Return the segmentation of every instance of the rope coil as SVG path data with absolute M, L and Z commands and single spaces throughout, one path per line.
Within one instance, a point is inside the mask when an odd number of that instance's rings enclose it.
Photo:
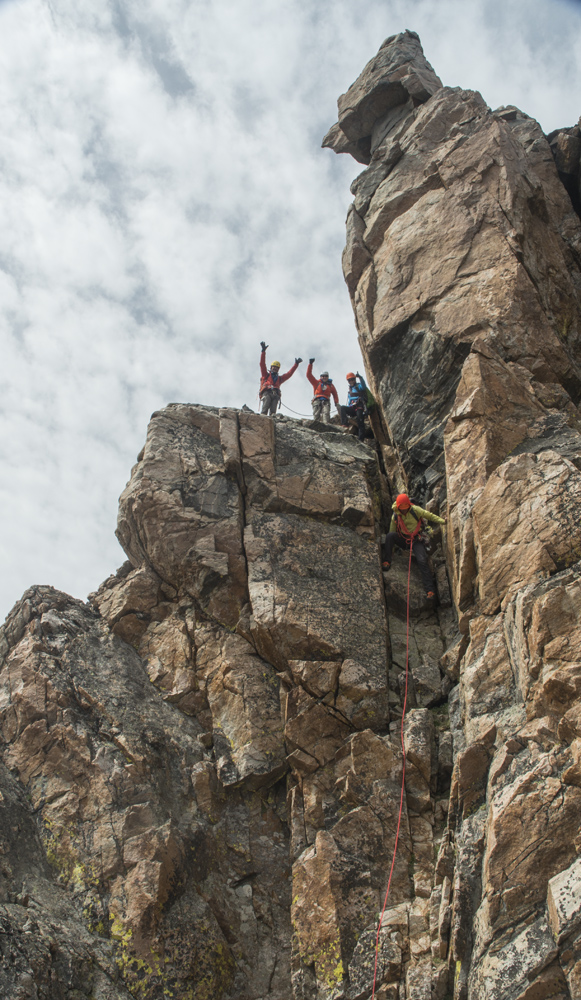
M 402 817 L 405 788 L 406 759 L 404 737 L 404 728 L 408 691 L 409 661 L 409 638 L 411 561 L 413 547 L 410 541 L 410 552 L 408 568 L 407 595 L 406 638 L 405 690 L 401 724 L 402 768 L 402 778 L 398 818 L 394 848 L 385 897 L 378 925 L 375 947 L 375 956 L 373 986 L 371 1000 L 374 1000 L 376 987 L 379 943 L 379 939 L 384 916 L 387 905 L 396 858 Z

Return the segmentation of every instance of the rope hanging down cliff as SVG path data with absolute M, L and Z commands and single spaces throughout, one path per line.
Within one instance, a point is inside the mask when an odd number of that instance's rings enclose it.
M 372 994 L 371 1000 L 374 1000 L 376 987 L 379 944 L 379 940 L 383 919 L 387 905 L 396 857 L 402 817 L 405 787 L 406 756 L 404 738 L 404 726 L 407 703 L 409 666 L 409 636 L 411 563 L 413 547 L 410 541 L 409 550 L 407 593 L 406 638 L 405 689 L 401 723 L 402 769 L 402 777 L 398 818 L 393 854 L 386 892 L 376 934 L 374 972 Z

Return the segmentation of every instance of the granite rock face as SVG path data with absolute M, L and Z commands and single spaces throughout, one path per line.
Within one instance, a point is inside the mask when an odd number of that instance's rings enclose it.
M 197 406 L 173 405 L 152 417 L 145 446 L 120 501 L 118 533 L 130 560 L 84 604 L 44 586 L 27 591 L 1 631 L 0 718 L 4 744 L 3 799 L 10 803 L 32 859 L 27 864 L 19 853 L 17 831 L 7 817 L 1 902 L 7 946 L 6 996 L 70 997 L 289 998 L 293 981 L 314 975 L 325 991 L 352 958 L 361 927 L 372 925 L 389 848 L 401 754 L 389 735 L 390 688 L 387 625 L 379 553 L 383 494 L 387 489 L 374 450 L 332 426 L 322 434 L 298 422 Z M 327 846 L 326 879 L 341 901 L 317 946 L 309 934 L 308 899 L 293 904 L 293 886 L 311 878 L 305 854 L 322 835 Z M 367 860 L 354 858 L 349 836 L 359 836 Z M 404 854 L 397 877 L 409 883 Z M 335 786 L 351 775 L 349 796 Z
M 323 140 L 323 145 L 337 152 L 347 152 L 360 162 L 369 164 L 373 154 L 388 133 L 393 130 L 393 121 L 409 114 L 414 107 L 424 102 L 443 85 L 424 56 L 419 37 L 414 31 L 406 31 L 396 36 L 392 36 L 385 41 L 376 56 L 367 65 L 358 79 L 338 101 L 339 119 Z
M 382 407 L 384 465 L 393 471 L 393 486 L 425 499 L 432 496 L 447 515 L 445 550 L 458 634 L 440 659 L 453 743 L 451 787 L 446 824 L 431 886 L 431 952 L 420 956 L 410 927 L 408 967 L 402 966 L 397 993 L 385 985 L 385 996 L 451 996 L 454 1000 L 574 998 L 581 995 L 577 891 L 579 842 L 579 679 L 581 630 L 579 501 L 581 494 L 580 350 L 581 300 L 578 125 L 545 137 L 537 123 L 513 106 L 490 111 L 478 93 L 443 87 L 412 108 L 406 95 L 365 128 L 382 132 L 381 142 L 372 146 L 368 168 L 352 183 L 354 202 L 348 214 L 344 269 L 369 378 Z M 348 93 L 374 88 L 367 68 Z M 413 633 L 425 642 L 426 626 L 416 620 Z
M 324 144 L 368 165 L 353 184 L 344 265 L 368 376 L 378 403 L 371 419 L 376 441 L 362 444 L 336 426 L 174 403 L 152 416 L 145 444 L 119 502 L 118 536 L 129 560 L 83 604 L 46 586 L 28 590 L 0 629 L 0 994 L 16 1000 L 369 1000 L 375 975 L 377 1000 L 574 1000 L 581 996 L 581 536 L 580 291 L 581 229 L 573 179 L 579 176 L 575 128 L 544 137 L 537 123 L 512 106 L 490 111 L 477 93 L 442 87 L 412 31 L 390 38 L 339 102 L 339 119 Z M 427 600 L 416 563 L 397 550 L 389 572 L 381 573 L 380 542 L 388 527 L 393 494 L 405 490 L 448 520 L 429 541 L 438 601 Z M 377 922 L 390 885 L 381 931 Z
M 577 214 L 581 216 L 581 127 L 579 121 L 574 127 L 558 129 L 549 134 L 548 139 L 559 175 L 570 196 L 573 205 Z
M 384 417 L 413 489 L 441 486 L 444 478 L 444 433 L 465 364 L 474 366 L 469 356 L 482 340 L 505 364 L 521 366 L 548 393 L 557 385 L 576 406 L 581 389 L 578 355 L 580 330 L 579 221 L 565 187 L 559 181 L 549 145 L 538 124 L 516 109 L 489 110 L 478 93 L 440 86 L 425 102 L 409 109 L 404 95 L 380 120 L 382 140 L 373 147 L 370 164 L 351 185 L 355 199 L 348 215 L 344 270 L 375 396 L 381 399 Z M 348 93 L 372 84 L 368 68 Z M 387 48 L 398 50 L 400 35 Z

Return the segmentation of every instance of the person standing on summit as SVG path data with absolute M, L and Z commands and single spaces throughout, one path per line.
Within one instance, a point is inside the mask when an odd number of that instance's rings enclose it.
M 268 372 L 265 357 L 268 344 L 263 341 L 261 345 L 260 367 L 261 379 L 259 396 L 262 404 L 261 411 L 263 415 L 274 416 L 280 403 L 281 395 L 280 386 L 293 375 L 303 358 L 295 358 L 295 364 L 284 374 L 280 376 L 280 361 L 273 361 Z
M 367 388 L 364 378 L 358 373 L 349 372 L 346 376 L 348 386 L 347 405 L 342 405 L 340 409 L 341 422 L 344 427 L 349 425 L 348 417 L 355 417 L 358 428 L 358 436 L 360 441 L 365 441 L 365 417 L 367 413 Z
M 313 420 L 320 420 L 325 423 L 330 423 L 330 399 L 332 395 L 338 413 L 340 413 L 338 396 L 337 391 L 331 380 L 327 371 L 321 373 L 318 380 L 312 374 L 315 358 L 310 358 L 308 366 L 306 376 L 313 388 L 314 392 L 312 402 Z

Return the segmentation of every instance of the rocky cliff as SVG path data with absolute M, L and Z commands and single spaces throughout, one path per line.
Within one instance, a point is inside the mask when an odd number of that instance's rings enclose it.
M 19 1000 L 212 1000 L 364 1000 L 371 996 L 377 923 L 391 866 L 403 771 L 400 737 L 405 683 L 407 563 L 403 555 L 382 575 L 379 542 L 387 527 L 392 494 L 405 488 L 447 517 L 447 528 L 432 554 L 439 601 L 427 602 L 412 564 L 403 823 L 378 951 L 377 997 L 383 1000 L 574 1000 L 581 997 L 581 535 L 580 308 L 579 131 L 565 129 L 546 139 L 537 123 L 513 107 L 490 111 L 479 94 L 441 86 L 412 31 L 387 40 L 339 103 L 339 118 L 324 143 L 367 166 L 354 183 L 343 264 L 369 379 L 376 396 L 375 439 L 362 444 L 336 426 L 174 403 L 151 418 L 146 442 L 120 501 L 118 535 L 129 561 L 84 604 L 44 586 L 28 590 L 0 632 L 0 899 L 1 995 Z

